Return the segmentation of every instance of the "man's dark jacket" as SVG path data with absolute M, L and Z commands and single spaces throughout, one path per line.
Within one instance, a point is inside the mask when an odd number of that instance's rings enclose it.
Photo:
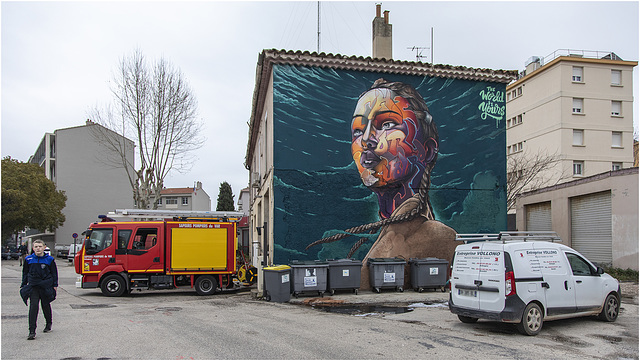
M 37 287 L 41 295 L 45 301 L 50 302 L 56 298 L 56 292 L 54 287 L 58 287 L 58 276 L 57 267 L 53 256 L 45 254 L 39 257 L 35 253 L 26 257 L 23 267 L 23 273 L 20 294 L 26 305 L 33 288 Z

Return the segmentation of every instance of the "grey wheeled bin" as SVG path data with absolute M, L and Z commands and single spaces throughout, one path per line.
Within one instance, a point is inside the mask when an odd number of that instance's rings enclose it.
M 327 274 L 328 266 L 327 262 L 318 260 L 314 261 L 299 261 L 295 260 L 290 263 L 292 278 L 291 287 L 292 285 L 291 291 L 296 298 L 300 293 L 317 292 L 321 297 L 327 289 Z
M 362 262 L 354 259 L 340 259 L 338 260 L 327 260 L 328 266 L 328 277 L 327 281 L 328 285 L 328 289 L 332 296 L 335 292 L 335 290 L 352 290 L 356 295 L 360 286 L 361 278 L 361 272 Z
M 407 262 L 403 259 L 399 258 L 370 258 L 367 262 L 369 267 L 370 283 L 372 288 L 375 292 L 379 293 L 381 289 L 388 288 L 393 288 L 400 292 L 403 292 L 404 280 L 404 270 Z
M 263 269 L 265 280 L 265 298 L 267 301 L 282 302 L 280 303 L 289 302 L 291 294 L 291 289 L 290 274 L 291 268 L 286 265 L 266 267 Z
M 413 258 L 409 260 L 411 282 L 412 288 L 418 292 L 422 292 L 426 288 L 433 288 L 434 290 L 440 288 L 442 292 L 445 292 L 445 286 L 447 282 L 447 275 L 448 261 L 443 259 L 433 258 L 423 258 L 421 259 Z

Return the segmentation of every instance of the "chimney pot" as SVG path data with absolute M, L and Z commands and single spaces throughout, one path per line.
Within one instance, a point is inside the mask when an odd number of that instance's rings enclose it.
M 385 24 L 389 24 L 389 10 L 385 10 L 384 13 L 384 18 Z
M 381 17 L 381 4 L 376 4 L 376 17 Z

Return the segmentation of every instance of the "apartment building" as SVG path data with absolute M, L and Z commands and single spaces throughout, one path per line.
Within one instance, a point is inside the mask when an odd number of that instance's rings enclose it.
M 92 127 L 102 127 L 88 120 L 85 125 L 55 130 L 53 133 L 46 133 L 33 155 L 27 161 L 44 167 L 46 176 L 55 183 L 57 190 L 63 190 L 67 196 L 66 206 L 63 210 L 66 219 L 63 225 L 54 231 L 31 229 L 26 234 L 26 241 L 41 238 L 53 250 L 56 245 L 67 246 L 74 243 L 73 234 L 81 236 L 91 222 L 98 220 L 97 216 L 119 208 L 133 208 L 133 201 L 130 184 L 124 169 L 116 167 L 109 160 L 110 151 L 93 136 Z M 127 157 L 133 165 L 133 141 L 123 139 L 129 144 Z
M 198 181 L 195 183 L 193 187 L 175 188 L 165 188 L 161 191 L 160 198 L 157 203 L 157 209 L 161 210 L 182 210 L 205 211 L 211 211 L 211 201 L 209 196 L 202 187 L 202 183 Z
M 614 170 L 631 167 L 634 163 L 633 148 L 633 95 L 632 72 L 638 61 L 624 61 L 612 52 L 597 52 L 577 50 L 558 50 L 545 57 L 532 57 L 526 63 L 526 70 L 521 73 L 518 80 L 508 85 L 506 101 L 507 153 L 508 158 L 534 159 L 536 155 L 546 155 L 556 160 L 550 168 L 539 174 L 539 182 L 531 182 L 538 188 Z
M 521 230 L 556 231 L 564 243 L 574 248 L 595 262 L 616 267 L 638 269 L 638 171 L 634 162 L 632 73 L 637 61 L 624 61 L 613 52 L 592 52 L 572 50 L 559 50 L 546 57 L 531 57 L 526 64 L 526 70 L 520 74 L 519 79 L 507 86 L 507 163 L 509 175 L 513 176 L 526 171 L 526 167 L 536 166 L 542 170 L 522 189 L 514 207 L 509 212 L 515 212 L 515 228 Z M 542 159 L 548 161 L 547 166 L 535 163 Z

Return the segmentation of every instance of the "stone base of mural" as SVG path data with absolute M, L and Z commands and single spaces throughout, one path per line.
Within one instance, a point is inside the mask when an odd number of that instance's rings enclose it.
M 367 290 L 371 289 L 369 277 L 369 268 L 366 261 L 370 258 L 385 258 L 396 257 L 404 259 L 408 262 L 410 258 L 425 258 L 432 257 L 444 259 L 450 262 L 453 256 L 456 246 L 462 242 L 455 242 L 455 230 L 438 221 L 419 217 L 410 221 L 385 227 L 370 250 L 364 258 L 361 273 L 361 290 Z M 409 278 L 410 272 L 409 263 L 405 268 L 404 289 L 408 289 L 412 286 Z

